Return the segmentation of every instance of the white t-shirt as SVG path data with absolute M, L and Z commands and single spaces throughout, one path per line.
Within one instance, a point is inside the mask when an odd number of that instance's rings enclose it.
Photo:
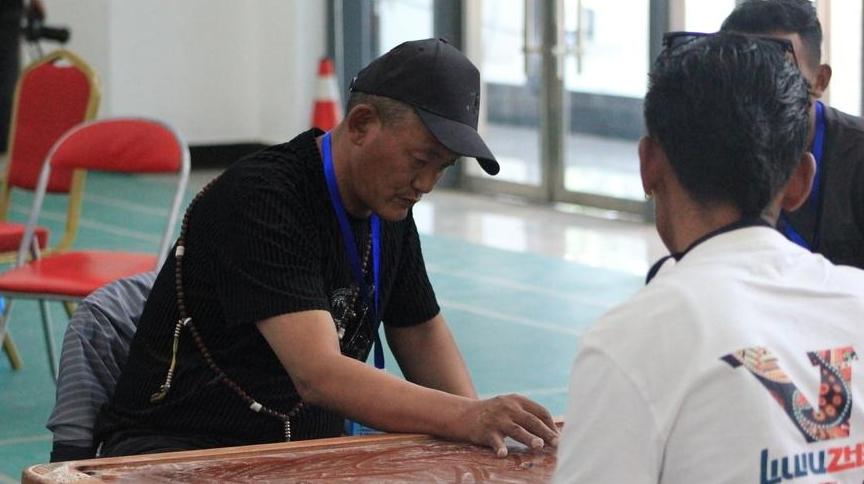
M 783 483 L 862 482 L 864 478 L 864 366 L 855 352 L 864 352 L 864 271 L 831 263 L 785 240 L 778 232 L 766 227 L 751 227 L 720 234 L 694 247 L 679 263 L 665 265 L 653 281 L 630 300 L 607 314 L 586 335 L 572 371 L 568 409 L 558 454 L 557 482 L 612 483 Z

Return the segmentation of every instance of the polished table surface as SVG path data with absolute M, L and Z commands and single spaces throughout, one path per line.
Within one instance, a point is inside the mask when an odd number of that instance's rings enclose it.
M 221 482 L 331 482 L 340 481 L 363 482 L 451 482 L 542 483 L 550 480 L 556 463 L 555 449 L 530 450 L 520 444 L 509 441 L 509 456 L 500 459 L 489 449 L 467 444 L 451 442 L 424 435 L 404 434 L 381 434 L 281 443 L 76 461 L 62 463 L 33 465 L 23 472 L 22 481 L 26 483 L 85 481 L 92 482 Z

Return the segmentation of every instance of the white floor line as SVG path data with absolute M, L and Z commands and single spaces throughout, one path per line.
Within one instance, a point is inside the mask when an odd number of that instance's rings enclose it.
M 155 235 L 151 233 L 137 231 L 114 225 L 91 221 L 82 218 L 79 223 L 80 227 L 91 229 L 114 235 L 126 237 L 158 245 L 161 241 L 161 234 L 164 229 L 164 225 L 159 228 L 160 232 Z
M 148 233 L 108 224 L 93 221 L 82 217 L 79 222 L 79 227 L 90 229 L 117 236 L 126 237 L 158 245 L 161 241 L 159 236 Z M 43 210 L 41 214 L 41 218 L 58 222 L 65 222 L 67 214 Z M 25 215 L 29 215 L 29 210 L 19 207 L 14 207 L 12 212 Z
M 557 298 L 574 302 L 586 306 L 594 307 L 602 309 L 608 309 L 611 304 L 603 304 L 587 297 L 578 296 L 574 293 L 558 291 L 546 288 L 516 282 L 506 279 L 502 279 L 488 276 L 484 276 L 469 272 L 445 270 L 432 264 L 427 266 L 428 273 L 440 273 L 489 285 L 508 288 Z
M 439 299 L 439 304 L 446 309 L 453 309 L 470 313 L 485 318 L 493 319 L 519 325 L 564 334 L 576 336 L 580 336 L 584 333 L 584 329 L 576 329 L 567 327 L 565 323 L 548 323 L 514 316 L 499 312 L 478 308 L 476 306 L 454 302 L 449 300 L 443 300 Z
M 51 441 L 53 437 L 51 433 L 45 433 L 47 434 L 33 435 L 34 436 L 17 437 L 5 439 L 0 439 L 0 446 L 15 445 L 25 443 L 48 441 Z
M 161 217 L 167 217 L 170 211 L 167 205 L 171 201 L 168 200 L 165 207 L 156 207 L 150 206 L 102 195 L 89 193 L 85 195 L 85 201 L 89 202 L 93 202 L 97 204 L 114 208 L 119 208 L 138 213 L 146 214 Z

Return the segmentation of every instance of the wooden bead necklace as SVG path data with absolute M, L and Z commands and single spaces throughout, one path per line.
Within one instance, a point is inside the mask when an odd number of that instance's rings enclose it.
M 171 362 L 164 382 L 160 387 L 159 391 L 151 395 L 150 399 L 152 403 L 162 402 L 171 388 L 178 355 L 181 332 L 183 328 L 188 328 L 199 351 L 208 366 L 217 376 L 220 381 L 226 385 L 245 402 L 253 412 L 265 414 L 281 420 L 283 424 L 285 441 L 291 441 L 291 419 L 303 408 L 303 402 L 299 400 L 293 408 L 286 413 L 272 409 L 262 404 L 249 395 L 243 388 L 232 379 L 216 364 L 187 311 L 183 286 L 182 264 L 186 249 L 185 243 L 190 214 L 195 205 L 201 198 L 213 185 L 216 180 L 215 178 L 197 194 L 188 207 L 181 224 L 181 228 L 175 251 L 175 277 L 176 295 L 179 318 L 174 329 Z

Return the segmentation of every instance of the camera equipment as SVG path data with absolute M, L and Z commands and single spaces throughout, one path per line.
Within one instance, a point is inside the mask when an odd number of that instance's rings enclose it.
M 68 28 L 62 27 L 54 27 L 44 24 L 44 13 L 38 8 L 33 8 L 32 4 L 27 10 L 22 27 L 22 32 L 25 38 L 29 42 L 37 42 L 41 40 L 46 40 L 55 41 L 61 43 L 66 43 L 70 37 L 70 32 Z

